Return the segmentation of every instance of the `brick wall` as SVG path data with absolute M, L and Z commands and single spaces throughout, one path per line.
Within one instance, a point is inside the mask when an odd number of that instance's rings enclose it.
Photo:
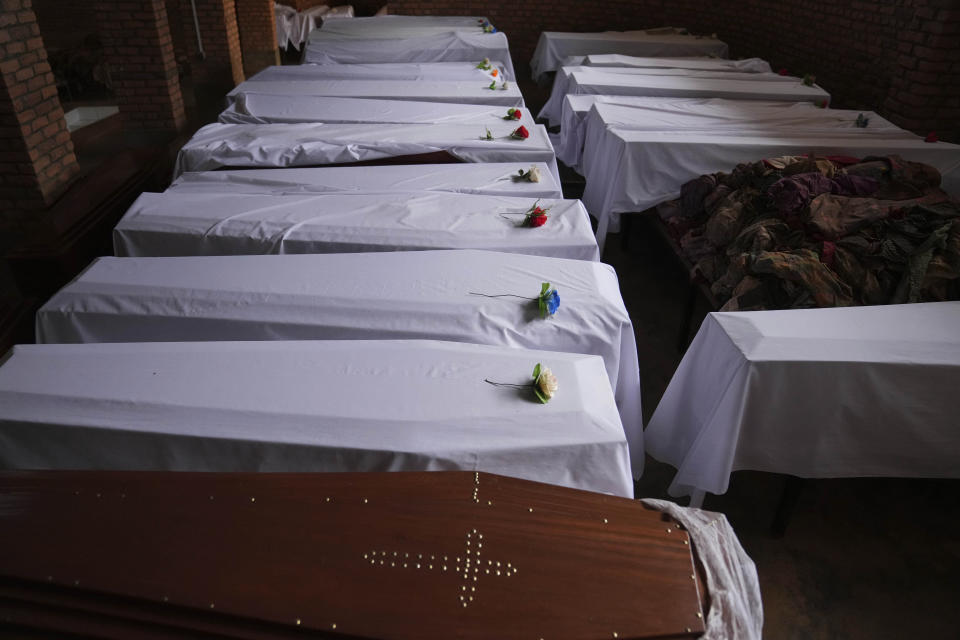
M 18 226 L 23 220 L 23 214 L 44 208 L 58 197 L 79 171 L 64 116 L 30 0 L 0 0 L 0 118 L 0 221 L 9 230 L 11 225 Z
M 268 66 L 280 63 L 276 33 L 275 15 L 272 0 L 235 0 L 241 48 L 243 57 L 243 69 L 246 76 L 250 76 Z
M 833 96 L 834 107 L 875 110 L 903 127 L 922 135 L 935 130 L 942 140 L 960 141 L 960 2 L 953 0 L 790 0 L 774 3 L 767 0 L 611 0 L 600 3 L 566 0 L 520 2 L 497 0 L 482 3 L 457 0 L 390 0 L 390 13 L 418 15 L 484 15 L 509 36 L 514 64 L 520 74 L 526 73 L 541 30 L 584 32 L 666 26 L 683 26 L 696 33 L 716 33 L 731 46 L 731 57 L 763 57 L 777 69 L 784 68 L 795 74 L 812 73 Z M 353 3 L 359 15 L 370 15 L 381 3 L 364 0 Z
M 174 134 L 184 127 L 186 119 L 166 10 L 163 0 L 97 0 L 96 10 L 104 46 L 104 55 L 110 70 L 111 79 L 125 127 L 128 131 L 163 132 Z
M 243 66 L 235 4 L 234 0 L 196 0 L 197 18 L 199 22 L 205 56 L 201 61 L 198 50 L 192 9 L 190 1 L 182 0 L 179 4 L 185 39 L 184 43 L 190 56 L 192 72 L 196 84 L 211 85 L 234 86 L 244 80 Z

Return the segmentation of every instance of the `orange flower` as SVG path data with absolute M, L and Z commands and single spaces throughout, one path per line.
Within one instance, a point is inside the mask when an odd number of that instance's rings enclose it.
M 496 78 L 498 74 L 498 70 L 497 69 L 493 69 L 491 73 L 492 77 Z

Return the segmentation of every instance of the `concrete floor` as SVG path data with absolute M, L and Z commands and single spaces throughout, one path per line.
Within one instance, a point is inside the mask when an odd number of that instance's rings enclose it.
M 725 513 L 758 568 L 764 605 L 765 638 L 817 640 L 938 637 L 960 639 L 960 629 L 954 617 L 960 598 L 960 481 L 885 479 L 831 479 L 805 482 L 783 538 L 772 537 L 770 527 L 786 477 L 758 472 L 734 473 L 729 492 L 722 496 L 707 496 L 704 508 Z M 616 235 L 609 238 L 603 260 L 616 268 L 623 296 L 635 327 L 640 361 L 645 419 L 651 415 L 682 356 L 677 350 L 677 329 L 683 314 L 687 281 L 667 249 L 635 223 L 625 251 Z M 670 498 L 665 494 L 674 469 L 648 457 L 644 474 L 636 485 L 636 497 Z M 694 330 L 707 309 L 700 307 Z

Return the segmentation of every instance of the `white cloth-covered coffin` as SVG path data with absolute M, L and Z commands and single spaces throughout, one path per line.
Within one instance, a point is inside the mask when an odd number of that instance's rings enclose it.
M 678 472 L 669 490 L 673 496 L 699 491 L 721 494 L 727 490 L 730 472 L 741 469 L 774 472 L 810 478 L 875 476 L 960 478 L 960 445 L 955 398 L 960 382 L 960 302 L 779 311 L 712 313 L 707 317 L 669 385 L 645 433 L 648 451 L 656 458 L 677 467 Z
M 561 129 L 561 145 L 566 159 L 574 162 L 573 166 L 583 174 L 593 156 L 604 151 L 601 144 L 604 129 L 665 131 L 678 130 L 722 131 L 751 130 L 828 132 L 837 129 L 847 132 L 860 129 L 857 125 L 859 115 L 870 120 L 862 135 L 881 134 L 894 137 L 915 137 L 871 111 L 823 109 L 809 102 L 772 102 L 707 99 L 639 98 L 596 96 L 593 104 L 571 102 L 564 107 L 564 120 L 570 124 L 570 132 Z
M 91 469 L 223 471 L 391 471 L 476 470 L 624 496 L 633 496 L 627 445 L 601 357 L 431 341 L 277 341 L 273 342 L 143 343 L 64 345 L 26 345 L 15 347 L 0 373 L 0 467 L 8 469 Z M 549 404 L 536 402 L 531 390 L 492 386 L 483 380 L 526 383 L 538 361 L 555 373 L 560 387 Z
M 941 142 L 927 143 L 921 138 L 900 130 L 888 133 L 868 127 L 828 131 L 788 130 L 781 132 L 767 130 L 713 131 L 692 130 L 656 131 L 605 129 L 601 139 L 589 141 L 597 150 L 585 171 L 586 183 L 583 200 L 589 212 L 599 220 L 597 236 L 601 246 L 607 230 L 618 231 L 619 213 L 643 211 L 659 203 L 679 197 L 681 187 L 685 182 L 704 174 L 732 170 L 737 164 L 785 155 L 797 155 L 811 152 L 822 155 L 840 155 L 856 157 L 896 154 L 908 160 L 930 164 L 941 172 L 943 189 L 954 194 L 960 192 L 960 146 Z
M 150 342 L 241 340 L 364 339 L 433 339 L 599 355 L 603 358 L 631 450 L 634 475 L 641 475 L 643 456 L 639 370 L 632 324 L 624 306 L 613 267 L 597 262 L 465 250 L 365 254 L 148 258 L 100 258 L 43 306 L 37 317 L 37 342 Z M 542 318 L 535 299 L 546 281 L 560 294 L 561 306 L 552 316 Z M 493 298 L 475 294 L 518 296 Z
M 387 159 L 402 156 L 444 152 L 464 162 L 546 162 L 559 183 L 554 150 L 545 128 L 539 125 L 528 129 L 529 139 L 521 140 L 511 138 L 511 134 L 518 126 L 517 122 L 501 120 L 477 125 L 451 124 L 289 124 L 247 125 L 214 123 L 201 128 L 180 150 L 175 167 L 175 177 L 185 171 L 203 171 L 227 167 L 250 167 L 271 168 L 340 164 Z M 488 129 L 494 140 L 483 139 Z
M 575 67 L 564 67 L 558 74 L 551 96 L 537 116 L 549 120 L 551 126 L 561 124 L 561 114 L 564 97 L 568 95 L 593 95 L 683 98 L 722 98 L 738 100 L 809 102 L 820 105 L 829 103 L 830 95 L 820 87 L 803 85 L 802 79 L 773 73 L 743 73 L 678 69 L 650 69 Z
M 675 68 L 684 69 L 695 69 L 717 71 L 729 71 L 745 73 L 768 73 L 772 71 L 768 62 L 760 58 L 747 58 L 739 60 L 735 60 L 707 57 L 640 57 L 617 54 L 597 54 L 584 56 L 582 60 L 568 63 L 564 62 L 563 66 L 570 64 L 599 67 Z
M 437 31 L 420 35 L 407 35 L 389 31 L 377 38 L 362 38 L 337 34 L 321 29 L 313 32 L 305 48 L 303 62 L 321 64 L 390 63 L 407 62 L 472 62 L 476 64 L 486 59 L 503 62 L 506 80 L 514 81 L 516 77 L 510 56 L 507 38 L 503 33 L 484 33 L 478 24 L 475 30 L 451 31 Z M 338 22 L 337 26 L 358 22 L 356 20 Z
M 265 82 L 282 82 L 333 79 L 367 80 L 376 79 L 400 81 L 465 81 L 486 80 L 487 85 L 493 77 L 490 70 L 478 69 L 476 63 L 468 62 L 440 62 L 438 63 L 393 63 L 344 65 L 340 64 L 310 64 L 275 66 L 269 66 L 247 79 L 248 81 Z M 491 66 L 495 68 L 503 66 L 501 62 L 491 61 Z
M 219 122 L 230 124 L 288 124 L 311 123 L 345 124 L 358 123 L 399 124 L 423 124 L 436 123 L 473 125 L 481 128 L 488 124 L 501 125 L 509 107 L 500 105 L 443 103 L 351 98 L 282 95 L 266 93 L 247 93 L 237 95 L 235 100 L 219 115 Z M 514 126 L 524 125 L 529 131 L 536 125 L 533 117 L 525 108 L 521 108 L 521 118 Z
M 596 33 L 553 32 L 545 31 L 541 33 L 530 64 L 534 81 L 539 81 L 542 75 L 557 70 L 567 57 L 601 54 L 618 54 L 643 57 L 689 57 L 712 56 L 727 58 L 728 46 L 717 38 L 685 35 L 682 29 L 667 28 L 622 32 L 612 31 Z
M 523 98 L 516 83 L 508 82 L 505 89 L 499 82 L 493 90 L 489 88 L 490 82 L 483 79 L 471 81 L 421 81 L 417 82 L 378 80 L 355 80 L 332 79 L 326 80 L 268 81 L 244 81 L 227 94 L 228 105 L 244 94 L 269 94 L 277 96 L 306 97 L 347 97 L 375 100 L 409 100 L 423 102 L 500 105 L 504 107 L 523 107 Z
M 382 251 L 470 248 L 598 261 L 599 253 L 589 219 L 582 204 L 576 200 L 539 201 L 540 207 L 549 207 L 547 223 L 538 228 L 522 227 L 523 214 L 537 203 L 536 199 L 435 192 L 380 194 L 268 195 L 173 192 L 141 194 L 114 229 L 114 245 L 117 256 L 163 256 L 313 253 L 344 253 Z
M 518 163 L 454 163 L 433 165 L 410 165 L 229 170 L 183 173 L 166 191 L 221 193 L 252 193 L 282 195 L 343 192 L 386 193 L 437 191 L 481 195 L 492 195 L 534 198 L 563 199 L 562 189 L 544 162 L 522 165 Z M 514 180 L 520 170 L 528 171 L 534 165 L 540 173 L 540 181 Z
M 321 28 L 322 33 L 314 34 L 312 41 L 323 41 L 324 37 L 334 35 L 347 38 L 368 39 L 377 39 L 403 37 L 417 37 L 454 31 L 482 32 L 482 24 L 489 21 L 483 16 L 421 16 L 387 15 L 384 16 L 363 17 L 344 22 L 327 22 Z

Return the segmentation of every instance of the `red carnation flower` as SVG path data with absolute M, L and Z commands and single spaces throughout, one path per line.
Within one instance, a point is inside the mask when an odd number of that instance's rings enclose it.
M 514 120 L 520 120 L 522 116 L 522 112 L 518 109 L 515 109 L 511 114 Z
M 925 142 L 932 143 L 938 142 L 938 138 L 936 133 L 934 132 L 929 132 L 925 138 Z
M 536 227 L 543 226 L 547 220 L 547 216 L 541 212 L 542 213 L 531 215 L 528 219 L 529 226 Z M 539 209 L 536 210 L 539 211 Z
M 779 75 L 784 76 L 788 75 L 788 72 L 786 68 L 780 68 L 778 72 Z

